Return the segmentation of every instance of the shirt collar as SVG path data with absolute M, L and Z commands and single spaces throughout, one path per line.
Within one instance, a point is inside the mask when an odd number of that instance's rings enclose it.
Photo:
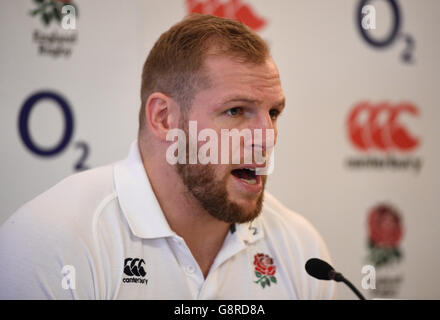
M 168 225 L 162 210 L 153 191 L 141 159 L 137 139 L 131 145 L 128 157 L 122 161 L 117 163 L 114 168 L 114 182 L 120 205 L 132 232 L 137 236 L 141 238 L 158 238 L 170 236 L 175 234 Z
M 236 224 L 236 231 L 238 236 L 243 242 L 243 243 L 247 245 L 255 242 L 260 239 L 264 238 L 264 230 L 262 226 L 261 219 L 261 213 L 259 217 L 248 223 Z

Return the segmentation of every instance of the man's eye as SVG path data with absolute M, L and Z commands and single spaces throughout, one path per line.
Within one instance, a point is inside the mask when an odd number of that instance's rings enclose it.
M 230 116 L 235 117 L 239 115 L 243 114 L 243 109 L 240 107 L 233 107 L 235 108 L 228 109 L 226 112 L 226 114 Z
M 272 120 L 276 120 L 280 113 L 278 110 L 274 109 L 273 109 L 269 111 L 270 116 Z

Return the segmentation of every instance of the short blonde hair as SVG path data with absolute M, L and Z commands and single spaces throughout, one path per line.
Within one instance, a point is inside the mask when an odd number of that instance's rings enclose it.
M 242 23 L 235 20 L 216 17 L 211 15 L 193 14 L 188 16 L 161 35 L 150 52 L 143 67 L 141 89 L 141 106 L 139 114 L 139 132 L 145 125 L 145 105 L 150 95 L 154 92 L 161 92 L 168 95 L 177 101 L 182 109 L 189 107 L 197 90 L 208 84 L 210 80 L 203 73 L 203 63 L 207 53 L 215 47 L 215 53 L 234 57 L 244 62 L 258 64 L 264 63 L 269 55 L 269 48 L 265 41 L 257 34 Z

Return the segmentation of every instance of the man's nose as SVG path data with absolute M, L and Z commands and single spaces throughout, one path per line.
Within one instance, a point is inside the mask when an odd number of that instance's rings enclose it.
M 277 133 L 276 128 L 272 119 L 268 113 L 264 113 L 266 114 L 261 114 L 256 117 L 255 118 L 252 124 L 252 128 L 250 128 L 252 131 L 252 141 L 251 143 L 253 148 L 261 148 L 264 152 L 268 149 L 272 149 L 276 142 L 277 137 Z

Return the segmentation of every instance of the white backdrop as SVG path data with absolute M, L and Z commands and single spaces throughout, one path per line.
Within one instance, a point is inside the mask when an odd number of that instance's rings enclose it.
M 371 39 L 385 39 L 395 23 L 391 3 L 396 3 L 399 9 L 399 36 L 387 46 L 379 48 L 369 44 L 360 34 L 356 12 L 361 0 L 312 1 L 308 0 L 243 0 L 235 2 L 239 8 L 247 8 L 266 23 L 257 30 L 268 42 L 280 71 L 288 106 L 279 123 L 279 143 L 277 147 L 275 170 L 268 183 L 268 189 L 290 208 L 302 214 L 316 226 L 326 240 L 333 258 L 333 264 L 360 288 L 363 275 L 361 271 L 363 265 L 372 263 L 367 257 L 369 253 L 367 219 L 371 210 L 384 203 L 394 208 L 400 217 L 403 236 L 394 244 L 403 257 L 377 268 L 377 287 L 400 277 L 389 286 L 389 294 L 378 294 L 378 290 L 362 290 L 369 297 L 440 299 L 440 284 L 435 275 L 440 266 L 440 258 L 436 254 L 440 236 L 437 231 L 440 224 L 438 209 L 440 202 L 439 145 L 438 141 L 440 112 L 438 106 L 440 76 L 440 46 L 437 35 L 440 30 L 440 2 L 433 0 L 416 1 L 406 0 L 377 0 L 368 2 L 376 8 L 376 30 L 368 31 Z M 83 163 L 90 168 L 125 158 L 130 142 L 136 137 L 141 68 L 148 52 L 159 35 L 188 13 L 187 1 L 183 0 L 141 1 L 104 0 L 96 1 L 74 1 L 77 11 L 76 30 L 65 32 L 55 20 L 46 26 L 40 13 L 33 16 L 29 13 L 41 6 L 37 1 L 26 0 L 14 1 L 0 0 L 0 104 L 2 160 L 1 173 L 1 223 L 21 205 L 68 175 L 75 172 L 75 165 L 85 153 L 85 148 L 76 146 L 80 142 L 87 145 L 88 153 Z M 50 157 L 37 156 L 26 147 L 20 134 L 19 115 L 28 98 L 45 92 L 52 92 L 66 102 L 73 115 L 73 135 L 60 153 Z M 410 150 L 396 148 L 359 150 L 348 135 L 347 118 L 354 107 L 364 100 L 374 106 L 386 101 L 393 108 L 405 101 L 418 110 L 418 116 L 401 112 L 397 122 L 409 135 L 418 139 L 418 144 Z M 58 144 L 65 130 L 63 113 L 55 101 L 45 99 L 34 105 L 26 127 L 37 149 L 50 148 Z M 384 167 L 355 167 L 347 165 L 347 161 L 373 160 L 382 161 L 391 157 L 398 161 L 420 161 L 420 170 L 389 165 Z M 339 298 L 354 298 L 349 290 L 339 285 Z M 230 4 L 232 0 L 210 1 L 211 9 Z M 43 40 L 44 35 L 62 35 L 66 41 Z M 411 51 L 411 62 L 402 60 L 404 51 Z M 251 23 L 250 16 L 241 14 L 247 22 Z

